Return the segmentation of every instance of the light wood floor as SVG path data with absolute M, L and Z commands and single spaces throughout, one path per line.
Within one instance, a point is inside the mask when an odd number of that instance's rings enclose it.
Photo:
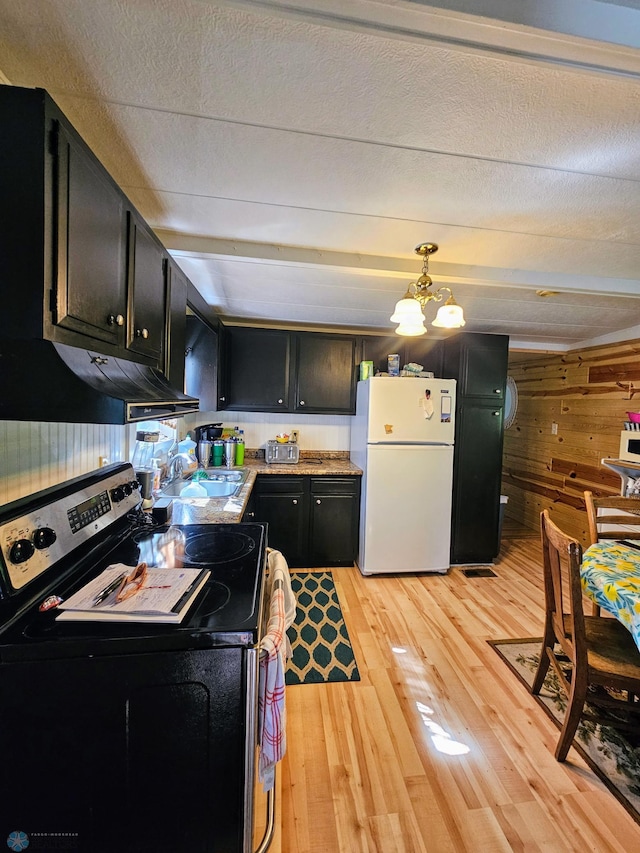
M 282 853 L 421 853 L 520 851 L 598 851 L 640 851 L 640 829 L 572 748 L 564 766 L 552 757 L 559 731 L 502 662 L 486 640 L 541 635 L 543 615 L 538 537 L 506 539 L 503 531 L 503 548 L 494 570 L 498 577 L 468 579 L 456 568 L 446 576 L 362 577 L 356 568 L 332 571 L 361 674 L 361 682 L 287 687 L 288 751 L 282 765 Z

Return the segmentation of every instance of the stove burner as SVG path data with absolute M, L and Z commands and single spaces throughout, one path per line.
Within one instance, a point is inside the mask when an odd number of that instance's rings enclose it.
M 216 581 L 209 581 L 205 588 L 205 595 L 199 603 L 194 616 L 200 619 L 213 615 L 226 606 L 229 601 L 231 594 L 229 587 Z
M 185 545 L 184 553 L 190 564 L 193 563 L 208 566 L 237 559 L 249 553 L 256 548 L 254 540 L 245 534 L 237 532 L 226 532 L 216 531 L 209 533 L 205 533 L 189 537 Z

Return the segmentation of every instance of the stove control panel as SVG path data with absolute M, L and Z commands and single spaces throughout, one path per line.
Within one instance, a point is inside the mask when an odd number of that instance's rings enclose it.
M 79 545 L 105 530 L 108 526 L 139 505 L 141 498 L 133 469 L 127 465 L 115 473 L 106 472 L 103 480 L 87 475 L 87 480 L 95 480 L 87 485 L 79 478 L 78 489 L 69 494 L 68 488 L 62 497 L 56 497 L 55 487 L 51 492 L 51 502 L 34 501 L 39 507 L 8 519 L 0 516 L 0 552 L 8 579 L 13 590 L 17 590 L 51 568 Z

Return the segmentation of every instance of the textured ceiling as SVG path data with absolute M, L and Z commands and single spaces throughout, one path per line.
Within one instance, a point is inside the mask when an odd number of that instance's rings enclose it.
M 466 313 L 468 330 L 510 334 L 513 346 L 562 349 L 600 340 L 640 337 L 640 16 L 637 3 L 593 0 L 534 0 L 513 4 L 496 0 L 439 2 L 352 0 L 99 0 L 0 0 L 0 74 L 13 84 L 46 87 L 163 240 L 208 303 L 227 320 L 389 332 L 392 308 L 422 267 L 413 247 L 427 240 L 441 246 L 429 264 L 434 286 L 450 286 Z M 540 299 L 536 290 L 554 290 L 555 295 Z

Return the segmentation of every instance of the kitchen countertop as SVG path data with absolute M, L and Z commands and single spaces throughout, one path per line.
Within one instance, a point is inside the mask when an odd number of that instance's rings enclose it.
M 295 464 L 270 464 L 265 462 L 263 458 L 255 458 L 248 454 L 242 467 L 248 469 L 248 476 L 238 495 L 232 497 L 214 498 L 181 498 L 173 500 L 172 508 L 171 523 L 176 524 L 235 523 L 241 520 L 257 475 L 340 476 L 362 476 L 362 470 L 350 461 L 346 452 L 308 452 L 301 452 L 300 461 Z

